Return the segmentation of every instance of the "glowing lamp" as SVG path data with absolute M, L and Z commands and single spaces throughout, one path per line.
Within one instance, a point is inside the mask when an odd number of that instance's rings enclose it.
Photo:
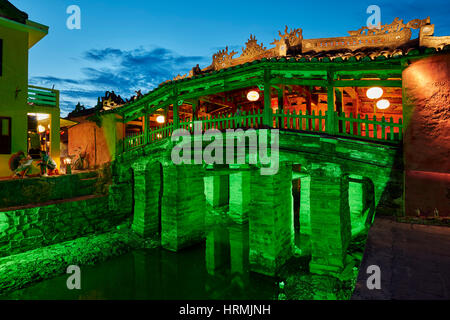
M 165 123 L 165 117 L 162 115 L 161 115 L 156 118 L 157 123 L 161 124 Z
M 385 109 L 389 108 L 390 104 L 390 102 L 388 100 L 384 99 L 377 101 L 377 108 L 380 109 L 384 110 Z
M 368 89 L 366 93 L 367 97 L 370 99 L 376 99 L 380 98 L 383 94 L 383 89 L 379 87 L 373 87 L 369 89 Z
M 68 157 L 64 159 L 64 162 L 66 166 L 66 174 L 72 174 L 71 163 L 71 161 L 72 163 L 71 158 Z
M 38 125 L 38 129 L 37 127 L 39 133 L 42 133 L 46 131 L 45 127 L 41 125 Z
M 253 90 L 249 92 L 248 91 L 247 98 L 250 101 L 258 101 L 260 97 L 259 93 L 256 91 Z

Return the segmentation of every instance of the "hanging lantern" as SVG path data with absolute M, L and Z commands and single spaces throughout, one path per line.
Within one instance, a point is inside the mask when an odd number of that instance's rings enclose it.
M 260 97 L 259 93 L 257 91 L 251 90 L 253 91 L 248 92 L 247 97 L 248 100 L 254 102 L 254 101 L 258 101 Z
M 377 105 L 377 108 L 383 110 L 389 108 L 390 104 L 390 102 L 388 100 L 384 99 L 380 100 L 379 100 L 376 105 Z
M 366 93 L 367 97 L 370 99 L 379 99 L 383 94 L 383 89 L 379 87 L 373 87 L 369 89 L 368 89 Z
M 162 115 L 161 115 L 156 118 L 157 123 L 161 124 L 165 123 L 165 117 Z

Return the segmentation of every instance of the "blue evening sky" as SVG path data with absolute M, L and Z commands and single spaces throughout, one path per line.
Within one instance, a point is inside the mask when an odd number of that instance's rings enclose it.
M 337 0 L 305 1 L 300 0 L 266 1 L 248 1 L 240 0 L 212 1 L 176 0 L 169 1 L 125 0 L 10 0 L 15 6 L 29 14 L 29 19 L 50 26 L 49 35 L 30 50 L 29 73 L 30 83 L 61 90 L 61 109 L 63 115 L 72 110 L 78 101 L 88 107 L 95 105 L 98 96 L 102 96 L 106 90 L 112 90 L 126 98 L 134 94 L 134 90 L 142 89 L 143 94 L 158 84 L 177 75 L 186 73 L 198 63 L 203 68 L 211 63 L 213 53 L 226 46 L 239 52 L 251 33 L 268 48 L 286 24 L 291 28 L 303 28 L 303 38 L 346 36 L 348 30 L 356 30 L 365 25 L 368 17 L 366 10 L 369 5 L 376 4 L 381 8 L 381 24 L 391 23 L 397 15 L 406 22 L 413 19 L 431 17 L 431 23 L 435 24 L 435 35 L 450 35 L 450 6 L 448 0 L 412 1 L 408 0 L 356 1 Z M 66 26 L 66 21 L 69 16 L 66 12 L 67 7 L 74 4 L 81 8 L 81 30 L 69 30 Z

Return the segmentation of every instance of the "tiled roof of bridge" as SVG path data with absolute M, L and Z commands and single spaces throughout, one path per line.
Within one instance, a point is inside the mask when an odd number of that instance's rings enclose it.
M 178 76 L 171 80 L 167 80 L 146 94 L 142 98 L 165 86 L 210 76 L 227 71 L 240 69 L 251 65 L 270 62 L 277 63 L 325 63 L 336 62 L 343 63 L 366 62 L 398 59 L 402 57 L 417 57 L 444 52 L 450 52 L 450 37 L 433 37 L 434 25 L 430 25 L 430 19 L 420 20 L 416 19 L 406 24 L 396 18 L 392 24 L 383 26 L 377 31 L 371 31 L 364 27 L 357 31 L 350 31 L 350 36 L 337 38 L 303 40 L 301 36 L 301 29 L 295 29 L 288 32 L 287 26 L 284 34 L 279 32 L 281 39 L 273 42 L 277 46 L 267 50 L 262 44 L 258 44 L 256 38 L 251 35 L 240 57 L 233 58 L 236 52 L 228 52 L 228 48 L 220 51 L 213 56 L 213 63 L 202 71 L 197 67 L 193 68 L 189 75 Z M 411 29 L 421 28 L 421 38 L 410 40 Z M 364 46 L 357 43 L 361 38 L 363 43 L 367 38 L 374 42 L 384 40 L 379 46 L 374 43 Z M 289 47 L 281 56 L 279 50 L 282 39 Z M 323 43 L 344 44 L 335 50 L 330 47 L 322 46 Z M 139 103 L 140 99 L 113 110 L 117 112 L 134 103 Z M 352 49 L 352 45 L 345 46 L 345 42 L 352 43 L 356 44 L 356 48 Z M 317 50 L 306 50 L 316 46 Z M 395 39 L 400 36 L 400 40 Z

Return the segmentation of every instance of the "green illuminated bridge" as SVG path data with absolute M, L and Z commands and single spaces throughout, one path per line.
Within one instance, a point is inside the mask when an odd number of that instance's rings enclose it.
M 352 235 L 369 226 L 375 213 L 399 214 L 403 211 L 402 110 L 402 73 L 405 56 L 381 57 L 321 59 L 264 59 L 225 69 L 205 73 L 186 79 L 168 82 L 132 103 L 108 112 L 120 115 L 124 126 L 120 149 L 114 163 L 117 181 L 132 181 L 134 190 L 129 196 L 133 198 L 134 214 L 133 230 L 144 236 L 160 231 L 163 248 L 175 251 L 192 244 L 202 241 L 205 230 L 205 216 L 208 208 L 227 206 L 229 218 L 238 223 L 250 223 L 250 261 L 253 271 L 273 275 L 294 252 L 294 229 L 299 227 L 300 233 L 310 239 L 312 259 L 310 265 L 312 272 L 337 274 L 343 269 L 346 251 Z M 279 128 L 279 171 L 273 175 L 260 175 L 260 165 L 208 165 L 195 163 L 174 165 L 170 155 L 175 144 L 170 138 L 173 131 L 180 128 L 193 132 L 194 121 L 201 121 L 202 130 L 216 129 L 224 133 L 226 129 L 255 129 L 261 135 L 260 129 Z M 376 109 L 365 96 L 367 89 L 374 86 L 381 87 L 395 106 L 385 111 Z M 247 99 L 248 91 L 256 91 L 261 98 L 254 101 Z M 248 161 L 249 150 L 244 149 Z M 203 141 L 201 149 L 208 144 Z M 122 188 L 119 182 L 115 187 Z

